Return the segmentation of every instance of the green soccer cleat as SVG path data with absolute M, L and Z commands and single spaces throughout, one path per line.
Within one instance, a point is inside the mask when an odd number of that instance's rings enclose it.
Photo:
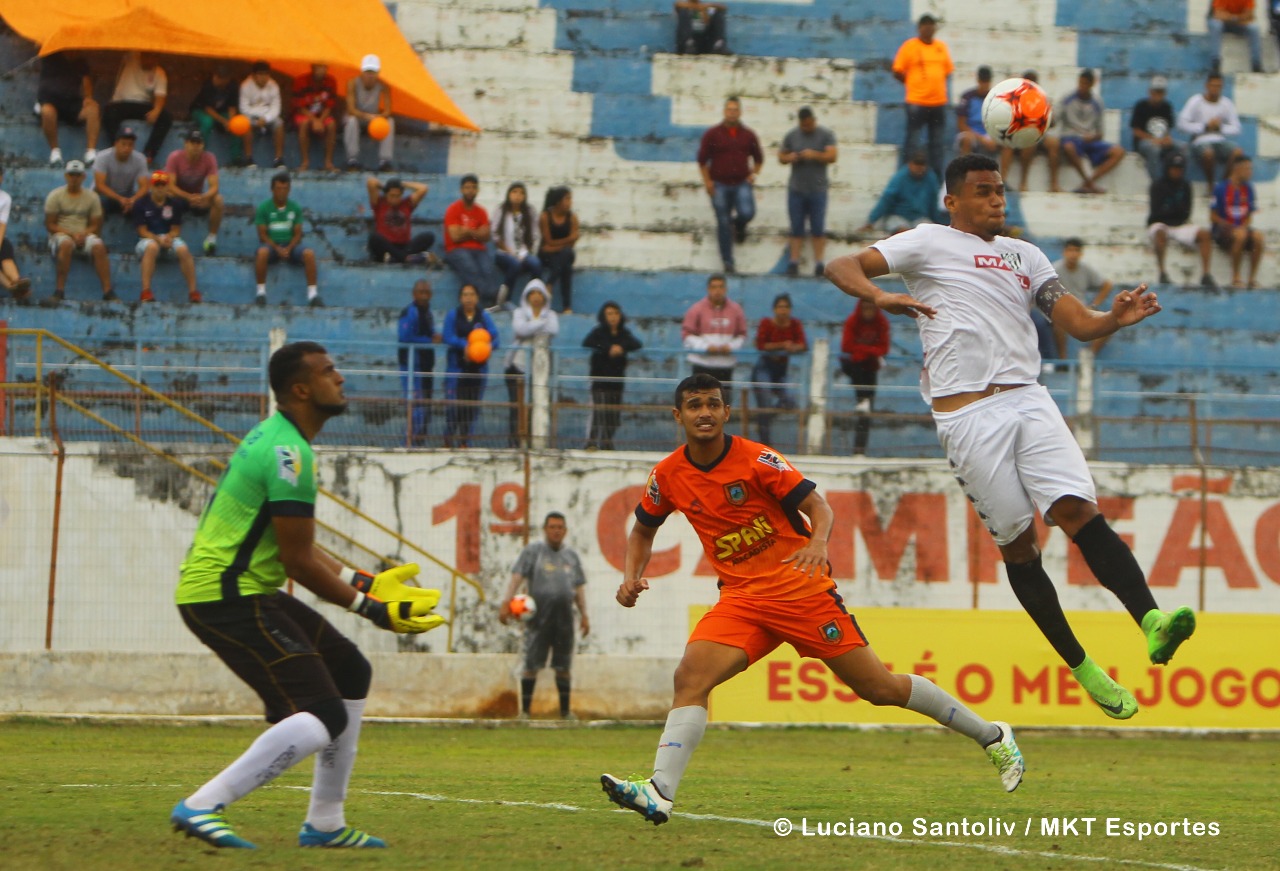
M 388 845 L 381 839 L 349 826 L 330 832 L 324 832 L 316 829 L 309 823 L 304 823 L 299 835 L 299 847 L 352 848 L 384 848 Z
M 673 806 L 673 802 L 663 797 L 649 778 L 632 777 L 623 781 L 608 774 L 604 774 L 599 778 L 604 791 L 614 803 L 625 809 L 634 810 L 656 826 L 667 822 Z
M 188 837 L 196 837 L 215 847 L 228 848 L 256 849 L 256 845 L 241 838 L 233 831 L 222 812 L 223 806 L 219 805 L 210 810 L 191 809 L 183 800 L 176 805 L 171 815 L 170 821 L 175 832 L 185 832 Z
M 1073 674 L 1080 684 L 1106 715 L 1114 719 L 1129 719 L 1138 712 L 1138 704 L 1132 693 L 1120 685 L 1087 656 L 1080 666 L 1072 669 Z
M 1195 632 L 1196 622 L 1194 612 L 1188 607 L 1184 606 L 1168 613 L 1157 610 L 1150 611 L 1143 619 L 1142 628 L 1147 636 L 1150 661 L 1154 664 L 1163 665 L 1168 663 L 1182 642 L 1188 639 Z
M 1021 752 L 1015 740 L 1010 725 L 1004 722 L 996 721 L 994 723 L 1001 731 L 1001 738 L 984 748 L 988 756 L 997 768 L 1006 792 L 1013 792 L 1021 782 L 1025 769 L 1025 763 Z

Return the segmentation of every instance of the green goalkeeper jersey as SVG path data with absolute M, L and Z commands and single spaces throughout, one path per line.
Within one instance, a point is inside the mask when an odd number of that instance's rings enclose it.
M 275 516 L 313 517 L 317 489 L 314 451 L 289 416 L 278 412 L 252 429 L 237 449 L 201 518 L 192 544 L 182 564 L 175 600 L 178 605 L 225 600 L 241 596 L 274 593 L 287 579 L 272 521 Z

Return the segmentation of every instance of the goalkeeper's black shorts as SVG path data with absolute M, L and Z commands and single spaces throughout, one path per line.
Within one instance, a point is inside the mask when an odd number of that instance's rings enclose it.
M 259 695 L 265 705 L 265 719 L 272 724 L 327 700 L 342 698 L 333 676 L 351 657 L 363 658 L 356 646 L 313 609 L 288 594 L 280 592 L 270 595 L 253 595 L 225 601 L 179 605 L 181 616 L 190 630 Z

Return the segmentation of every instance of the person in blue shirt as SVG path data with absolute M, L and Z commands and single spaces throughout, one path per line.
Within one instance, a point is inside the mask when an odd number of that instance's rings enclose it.
M 435 331 L 434 318 L 430 308 L 433 291 L 431 283 L 425 279 L 418 279 L 412 289 L 413 301 L 402 310 L 398 320 L 398 363 L 403 376 L 404 395 L 413 401 L 411 445 L 418 448 L 424 444 L 430 422 L 435 354 L 432 344 L 441 340 Z
M 180 236 L 182 219 L 185 208 L 185 201 L 169 194 L 171 178 L 167 172 L 158 170 L 150 174 L 150 190 L 133 205 L 131 215 L 139 237 L 135 252 L 140 259 L 141 289 L 140 302 L 155 302 L 151 284 L 158 258 L 166 253 L 175 256 L 188 287 L 188 300 L 192 303 L 201 303 L 201 295 L 197 288 L 194 260 L 186 244 Z
M 941 184 L 935 172 L 928 166 L 926 154 L 922 151 L 912 153 L 907 163 L 895 172 L 869 216 L 867 223 L 859 232 L 868 233 L 878 230 L 890 234 L 895 234 L 923 223 L 934 223 Z
M 995 155 L 1001 151 L 1000 145 L 987 133 L 982 115 L 983 103 L 992 86 L 992 69 L 984 65 L 977 69 L 977 86 L 964 92 L 957 107 L 957 127 L 956 146 L 962 155 L 975 151 Z
M 481 327 L 490 334 L 492 352 L 499 349 L 499 332 L 490 314 L 479 306 L 479 294 L 475 286 L 465 283 L 459 290 L 459 305 L 445 315 L 441 337 L 447 348 L 446 362 L 445 395 L 448 406 L 446 416 L 445 447 L 467 447 L 478 411 L 478 403 L 483 396 L 489 360 L 477 363 L 467 357 L 468 338 L 473 330 Z

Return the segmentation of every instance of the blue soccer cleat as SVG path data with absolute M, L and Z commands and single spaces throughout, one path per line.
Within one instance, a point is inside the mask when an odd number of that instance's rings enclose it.
M 176 805 L 171 815 L 170 821 L 175 831 L 185 832 L 188 837 L 196 837 L 215 847 L 228 848 L 256 849 L 256 845 L 238 836 L 230 826 L 222 812 L 224 807 L 220 804 L 209 810 L 201 810 L 190 808 L 183 800 Z
M 309 823 L 304 823 L 299 834 L 299 847 L 355 848 L 387 848 L 387 843 L 381 839 L 349 826 L 335 831 L 325 832 L 316 829 Z

